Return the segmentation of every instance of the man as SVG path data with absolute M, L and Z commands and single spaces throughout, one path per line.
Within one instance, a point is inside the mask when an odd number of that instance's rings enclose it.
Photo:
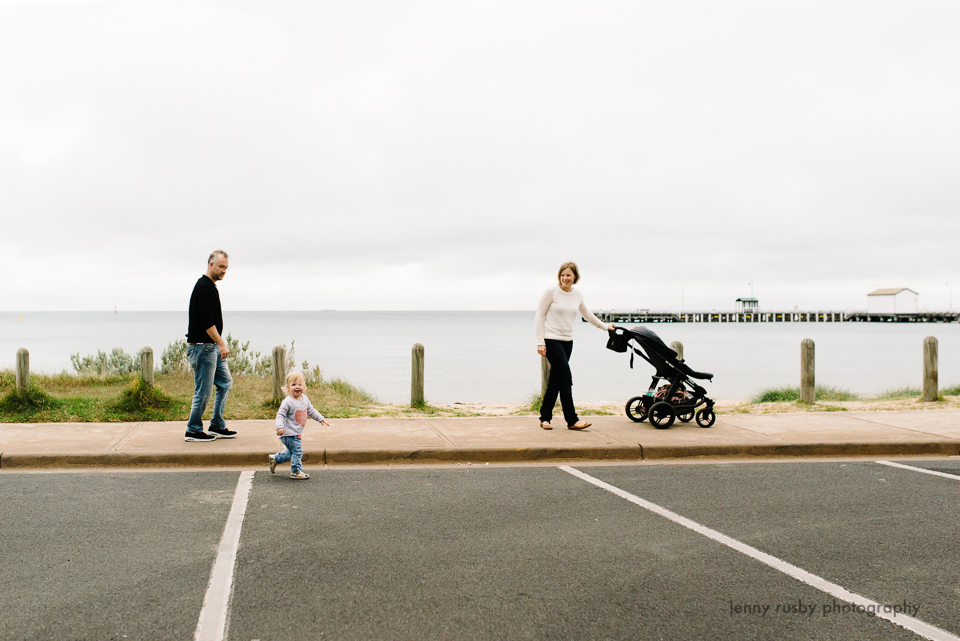
M 226 360 L 230 350 L 222 337 L 223 325 L 221 305 L 216 283 L 223 279 L 228 268 L 228 255 L 220 249 L 209 255 L 207 272 L 197 281 L 192 293 L 189 306 L 189 320 L 187 338 L 187 356 L 195 374 L 195 391 L 184 441 L 206 442 L 221 438 L 233 438 L 237 432 L 226 429 L 223 411 L 233 381 Z M 212 416 L 209 422 L 209 434 L 203 431 L 202 417 L 215 386 L 216 390 Z

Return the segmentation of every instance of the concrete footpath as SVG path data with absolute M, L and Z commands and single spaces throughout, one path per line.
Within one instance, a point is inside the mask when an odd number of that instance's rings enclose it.
M 674 459 L 857 456 L 881 457 L 918 455 L 960 456 L 960 409 L 857 412 L 808 412 L 776 414 L 720 414 L 713 428 L 701 429 L 693 422 L 658 431 L 648 423 L 634 423 L 624 416 L 586 416 L 594 425 L 585 431 L 570 431 L 559 421 L 550 432 L 539 428 L 536 416 L 449 418 L 373 418 L 331 419 L 331 428 L 308 422 L 303 441 L 305 467 L 378 464 L 376 465 L 601 461 L 653 461 Z M 102 467 L 207 467 L 266 466 L 267 454 L 282 449 L 270 420 L 229 421 L 238 437 L 210 442 L 184 442 L 185 423 L 70 423 L 0 424 L 0 470 Z

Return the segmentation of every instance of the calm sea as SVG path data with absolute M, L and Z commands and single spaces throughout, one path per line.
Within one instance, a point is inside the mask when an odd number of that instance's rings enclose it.
M 409 402 L 411 347 L 418 342 L 425 346 L 426 394 L 430 402 L 520 403 L 539 390 L 540 362 L 534 346 L 533 311 L 509 312 L 226 312 L 225 331 L 267 355 L 275 345 L 295 343 L 296 359 L 320 366 L 327 378 L 339 376 L 377 395 L 383 402 Z M 940 387 L 960 382 L 960 324 L 791 323 L 780 324 L 650 324 L 665 342 L 682 341 L 689 366 L 715 374 L 714 382 L 705 384 L 712 398 L 742 401 L 765 387 L 799 384 L 800 340 L 811 337 L 816 343 L 817 382 L 839 385 L 855 392 L 874 393 L 897 387 L 922 385 L 922 339 L 930 334 L 939 338 Z M 155 312 L 107 313 L 49 313 L 0 314 L 0 369 L 13 369 L 18 347 L 30 350 L 31 370 L 46 372 L 72 371 L 69 356 L 119 347 L 134 355 L 143 346 L 153 347 L 157 364 L 166 345 L 183 337 L 187 323 L 186 312 Z M 620 403 L 646 389 L 653 369 L 639 358 L 631 371 L 627 355 L 605 350 L 606 334 L 586 323 L 577 323 L 572 364 L 576 400 Z

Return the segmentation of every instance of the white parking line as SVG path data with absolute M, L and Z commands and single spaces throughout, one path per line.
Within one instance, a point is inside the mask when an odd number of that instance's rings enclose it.
M 951 479 L 955 481 L 960 481 L 960 476 L 911 466 L 889 461 L 878 460 L 877 463 L 889 466 L 927 474 L 941 477 Z
M 233 581 L 235 564 L 242 524 L 254 476 L 254 471 L 243 471 L 240 476 L 232 505 L 221 540 L 211 574 L 210 580 L 194 636 L 195 641 L 223 641 L 225 634 L 226 622 Z
M 711 539 L 738 551 L 794 578 L 839 599 L 874 612 L 876 616 L 887 620 L 932 641 L 960 641 L 960 637 L 907 615 L 901 613 L 885 612 L 883 605 L 849 591 L 816 575 L 743 543 L 655 504 L 568 466 L 559 466 L 560 469 L 672 521 Z

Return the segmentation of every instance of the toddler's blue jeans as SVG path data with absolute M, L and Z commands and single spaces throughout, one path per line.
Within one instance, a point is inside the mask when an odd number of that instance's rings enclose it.
M 286 449 L 279 452 L 274 456 L 275 462 L 279 464 L 289 460 L 291 464 L 291 472 L 296 473 L 302 471 L 302 440 L 296 436 L 281 436 L 280 439 Z

